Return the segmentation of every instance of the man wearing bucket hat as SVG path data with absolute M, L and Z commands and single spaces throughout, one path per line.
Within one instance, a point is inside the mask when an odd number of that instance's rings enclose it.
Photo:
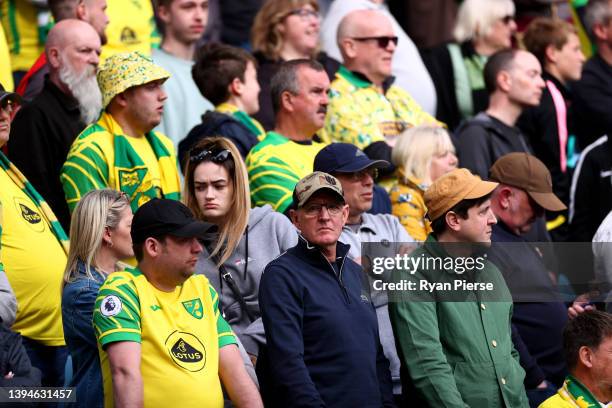
M 362 269 L 347 256 L 350 247 L 338 241 L 349 212 L 340 182 L 334 176 L 321 172 L 313 172 L 299 181 L 293 192 L 293 207 L 290 211 L 291 220 L 300 232 L 299 243 L 267 265 L 260 284 L 260 306 L 267 339 L 266 351 L 259 357 L 257 370 L 266 407 L 306 406 L 385 407 L 394 406 L 388 362 L 380 344 L 375 310 L 367 293 L 362 286 Z
M 70 150 L 60 176 L 68 205 L 72 211 L 82 196 L 90 190 L 108 187 L 125 192 L 130 199 L 133 211 L 152 198 L 161 197 L 172 199 L 180 199 L 180 187 L 176 157 L 173 144 L 167 137 L 152 130 L 160 122 L 166 95 L 161 86 L 169 76 L 168 72 L 153 63 L 151 59 L 138 52 L 116 54 L 108 58 L 97 74 L 98 83 L 102 94 L 103 113 L 97 122 L 87 127 L 75 140 Z
M 399 292 L 397 296 L 390 298 L 389 309 L 402 366 L 402 382 L 404 395 L 417 406 L 490 407 L 528 407 L 523 383 L 524 375 L 512 342 L 510 327 L 512 305 L 510 295 L 500 272 L 482 253 L 482 249 L 489 247 L 492 227 L 497 222 L 491 210 L 490 197 L 498 183 L 483 181 L 464 168 L 454 170 L 436 180 L 425 193 L 424 197 L 433 231 L 422 246 L 410 255 L 420 265 L 412 270 L 397 270 L 394 274 L 394 283 L 409 280 L 424 281 L 428 283 L 467 281 L 479 283 L 471 288 L 444 290 L 420 290 Z M 457 267 L 469 263 L 475 266 L 461 270 Z M 488 283 L 492 289 L 485 289 Z
M 532 406 L 536 406 L 555 393 L 557 388 L 561 386 L 567 373 L 563 352 L 562 335 L 567 319 L 567 311 L 550 276 L 542 255 L 545 243 L 531 243 L 522 236 L 545 211 L 562 211 L 567 208 L 553 192 L 552 178 L 548 169 L 539 159 L 527 153 L 515 152 L 500 157 L 490 169 L 490 180 L 500 183 L 492 195 L 491 207 L 498 220 L 492 231 L 492 245 L 488 257 L 501 271 L 512 294 L 514 302 L 512 321 L 515 332 L 514 343 L 520 355 L 521 364 L 526 372 L 525 386 Z

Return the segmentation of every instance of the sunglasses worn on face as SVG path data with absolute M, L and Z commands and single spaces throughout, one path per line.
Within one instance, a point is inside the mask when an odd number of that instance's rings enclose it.
M 196 153 L 190 155 L 190 162 L 194 163 L 198 163 L 206 160 L 211 161 L 215 163 L 221 163 L 227 161 L 231 156 L 231 152 L 226 149 L 220 150 L 215 151 L 209 150 L 203 150 Z
M 16 109 L 16 105 L 13 101 L 9 99 L 5 99 L 4 101 L 0 102 L 0 108 L 9 114 L 10 114 Z
M 354 37 L 351 39 L 358 41 L 370 41 L 374 40 L 377 41 L 377 45 L 381 48 L 387 48 L 390 42 L 394 42 L 392 43 L 397 46 L 398 42 L 398 37 L 396 36 L 374 36 L 372 37 Z

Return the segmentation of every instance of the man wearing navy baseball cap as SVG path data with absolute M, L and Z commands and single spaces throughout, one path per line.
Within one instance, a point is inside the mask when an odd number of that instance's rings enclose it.
M 341 182 L 345 200 L 349 207 L 349 216 L 339 240 L 346 244 L 350 244 L 349 257 L 361 264 L 361 242 L 404 243 L 414 241 L 407 233 L 396 217 L 390 214 L 375 214 L 369 213 L 372 207 L 377 169 L 388 167 L 389 163 L 384 160 L 372 160 L 362 151 L 354 145 L 345 143 L 332 143 L 321 150 L 314 159 L 314 171 L 322 171 L 333 175 Z M 376 308 L 379 327 L 380 339 L 386 356 L 390 362 L 390 367 L 393 384 L 393 392 L 398 401 L 401 395 L 401 385 L 399 371 L 400 365 L 395 346 L 393 334 L 388 315 L 387 305 L 388 301 L 386 293 L 378 291 L 372 294 L 372 300 Z M 382 193 L 387 193 L 381 187 Z
M 263 407 L 257 388 L 246 372 L 233 332 L 219 310 L 217 293 L 204 275 L 194 273 L 199 254 L 204 250 L 199 240 L 207 238 L 211 226 L 195 219 L 190 210 L 177 200 L 153 199 L 139 207 L 132 220 L 131 235 L 138 267 L 110 274 L 100 289 L 93 315 L 93 322 L 101 352 L 101 365 L 104 382 L 105 406 L 160 406 L 172 402 L 178 405 L 223 406 L 222 384 L 235 406 Z M 207 392 L 197 392 L 204 386 Z

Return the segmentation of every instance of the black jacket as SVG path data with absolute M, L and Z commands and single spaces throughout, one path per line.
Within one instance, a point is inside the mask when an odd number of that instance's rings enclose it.
M 259 378 L 266 405 L 270 407 L 394 407 L 389 365 L 380 343 L 376 313 L 367 291 L 363 272 L 360 266 L 346 256 L 350 246 L 337 242 L 337 259 L 334 266 L 324 257 L 319 249 L 300 237 L 298 244 L 267 265 L 260 284 L 259 303 L 267 339 L 266 360 L 267 371 Z
M 603 136 L 584 149 L 576 167 L 571 186 L 569 215 L 570 219 L 570 237 L 572 241 L 585 242 L 591 242 L 597 229 L 612 207 L 612 147 L 607 136 Z
M 10 330 L 0 323 L 0 387 L 33 387 L 41 385 L 41 374 L 40 370 L 32 366 L 27 353 L 22 343 L 21 335 Z M 14 378 L 8 379 L 4 378 L 10 372 L 14 373 Z
M 574 97 L 573 108 L 574 112 L 576 134 L 579 148 L 583 149 L 602 135 L 612 134 L 612 116 L 609 111 L 612 104 L 612 66 L 608 65 L 597 53 L 584 65 L 581 79 L 572 85 Z
M 445 123 L 451 131 L 457 128 L 463 118 L 459 110 L 455 88 L 455 81 L 452 62 L 447 43 L 442 45 L 422 51 L 421 54 L 424 64 L 429 72 L 435 86 L 437 97 L 437 101 L 436 118 Z M 471 91 L 474 114 L 487 108 L 489 99 L 485 88 Z M 464 58 L 468 58 L 476 54 L 471 42 L 467 41 L 460 45 L 461 53 Z
M 514 300 L 512 319 L 513 342 L 520 356 L 520 363 L 526 372 L 525 385 L 527 389 L 534 389 L 545 379 L 560 388 L 567 372 L 563 350 L 562 335 L 567 319 L 567 312 L 550 277 L 542 255 L 543 251 L 539 248 L 546 243 L 532 243 L 510 231 L 502 221 L 493 226 L 491 239 L 492 244 L 487 256 L 501 271 Z
M 565 204 L 569 204 L 569 190 L 571 179 L 570 169 L 566 168 L 565 172 L 561 171 L 559 132 L 556 109 L 550 92 L 546 86 L 543 90 L 540 105 L 526 109 L 517 121 L 517 125 L 529 141 L 534 153 L 546 166 L 550 170 L 553 183 L 553 191 Z M 566 100 L 568 136 L 573 134 L 572 120 L 570 107 L 571 97 L 570 90 L 551 75 L 545 73 L 542 75 L 544 80 L 553 82 Z
M 497 119 L 482 112 L 472 119 L 467 120 L 461 124 L 454 134 L 454 141 L 459 161 L 459 166 L 467 168 L 484 179 L 488 179 L 490 166 L 500 157 L 511 152 L 526 152 L 531 153 L 531 149 L 518 128 L 508 126 Z
M 257 136 L 250 131 L 247 127 L 231 116 L 226 114 L 214 111 L 207 111 L 202 117 L 202 123 L 195 126 L 184 139 L 180 141 L 178 148 L 178 157 L 181 164 L 181 170 L 184 171 L 184 167 L 186 156 L 191 148 L 195 146 L 200 140 L 206 137 L 217 136 L 222 136 L 232 141 L 236 146 L 244 159 L 254 145 L 258 143 Z
M 277 71 L 280 65 L 284 61 L 274 61 L 269 59 L 260 52 L 255 52 L 254 55 L 258 63 L 257 72 L 258 81 L 261 89 L 259 95 L 259 103 L 260 111 L 252 117 L 260 122 L 264 129 L 268 131 L 273 129 L 275 125 L 275 116 L 272 104 L 272 99 L 270 91 L 270 87 L 272 78 Z M 316 60 L 322 64 L 328 76 L 330 81 L 333 81 L 336 72 L 340 67 L 340 63 L 326 54 L 322 52 L 317 55 Z

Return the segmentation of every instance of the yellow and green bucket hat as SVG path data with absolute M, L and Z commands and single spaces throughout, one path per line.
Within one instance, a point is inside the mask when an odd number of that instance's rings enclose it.
M 105 109 L 112 99 L 117 95 L 132 87 L 142 85 L 154 81 L 162 79 L 166 79 L 170 77 L 170 73 L 161 67 L 153 63 L 151 58 L 136 51 L 137 52 L 121 53 L 115 54 L 109 57 L 100 68 L 97 74 L 97 81 L 102 94 L 103 109 Z

